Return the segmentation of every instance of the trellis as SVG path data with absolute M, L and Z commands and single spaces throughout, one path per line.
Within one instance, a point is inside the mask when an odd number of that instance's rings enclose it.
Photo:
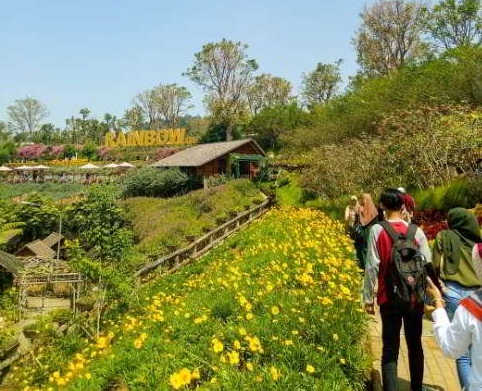
M 54 260 L 49 260 L 34 258 L 25 261 L 23 269 L 14 276 L 14 284 L 18 286 L 19 290 L 18 297 L 18 307 L 19 317 L 21 320 L 27 311 L 27 300 L 30 287 L 39 285 L 47 287 L 49 285 L 55 286 L 57 284 L 67 284 L 69 288 L 71 308 L 74 312 L 76 309 L 76 302 L 80 297 L 83 279 L 80 273 L 70 271 L 65 262 Z M 42 311 L 46 308 L 44 304 L 46 296 L 42 295 Z

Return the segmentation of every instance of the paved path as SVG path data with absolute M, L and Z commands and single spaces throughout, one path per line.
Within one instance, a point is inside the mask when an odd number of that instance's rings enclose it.
M 460 391 L 454 360 L 443 356 L 436 344 L 432 332 L 432 322 L 424 318 L 422 340 L 425 358 L 424 375 L 424 386 L 433 391 Z M 375 378 L 381 379 L 381 362 L 380 362 L 382 350 L 381 335 L 381 321 L 378 310 L 374 316 L 373 314 L 370 330 L 370 340 L 372 352 L 374 359 L 374 372 Z M 410 379 L 408 365 L 408 355 L 402 329 L 401 345 L 398 367 L 399 391 L 410 391 Z M 381 385 L 377 381 L 373 389 L 376 391 L 381 390 Z

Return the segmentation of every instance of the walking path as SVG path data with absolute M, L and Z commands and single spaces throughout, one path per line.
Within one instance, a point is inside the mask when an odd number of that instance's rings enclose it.
M 424 317 L 423 324 L 422 342 L 424 351 L 425 362 L 424 371 L 424 385 L 428 390 L 439 391 L 460 391 L 456 369 L 454 360 L 443 356 L 435 341 L 432 331 L 432 322 Z M 382 352 L 381 329 L 381 321 L 378 309 L 373 317 L 370 328 L 370 342 L 372 353 L 374 359 L 373 368 L 374 391 L 381 390 L 381 356 Z M 410 391 L 410 378 L 408 364 L 408 355 L 402 328 L 399 360 L 398 365 L 399 391 Z

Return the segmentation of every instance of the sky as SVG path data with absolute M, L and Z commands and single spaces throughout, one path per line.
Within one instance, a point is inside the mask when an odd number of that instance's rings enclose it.
M 200 87 L 182 75 L 193 63 L 195 53 L 201 51 L 203 44 L 226 39 L 247 44 L 246 54 L 258 62 L 259 68 L 256 74 L 267 73 L 289 80 L 298 95 L 303 73 L 313 71 L 318 63 L 332 63 L 342 58 L 341 71 L 344 85 L 357 72 L 356 55 L 352 40 L 361 23 L 360 14 L 366 5 L 372 4 L 375 0 L 204 0 L 77 0 L 1 0 L 0 5 L 0 120 L 7 121 L 7 107 L 17 100 L 32 97 L 45 104 L 51 114 L 42 122 L 50 122 L 63 129 L 66 119 L 78 115 L 80 109 L 89 108 L 92 117 L 101 119 L 106 112 L 121 118 L 125 110 L 131 108 L 134 95 L 160 84 L 177 84 L 186 87 L 193 94 L 191 115 L 205 115 L 202 102 L 203 92 Z

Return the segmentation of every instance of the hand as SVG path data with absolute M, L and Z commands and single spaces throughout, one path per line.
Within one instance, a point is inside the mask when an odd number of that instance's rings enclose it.
M 442 299 L 442 295 L 440 291 L 435 285 L 432 280 L 428 277 L 427 276 L 428 287 L 427 285 L 426 291 L 427 295 L 433 300 L 438 300 Z
M 374 303 L 372 302 L 370 303 L 365 303 L 365 311 L 369 314 L 373 314 L 371 315 L 375 314 L 374 305 Z

